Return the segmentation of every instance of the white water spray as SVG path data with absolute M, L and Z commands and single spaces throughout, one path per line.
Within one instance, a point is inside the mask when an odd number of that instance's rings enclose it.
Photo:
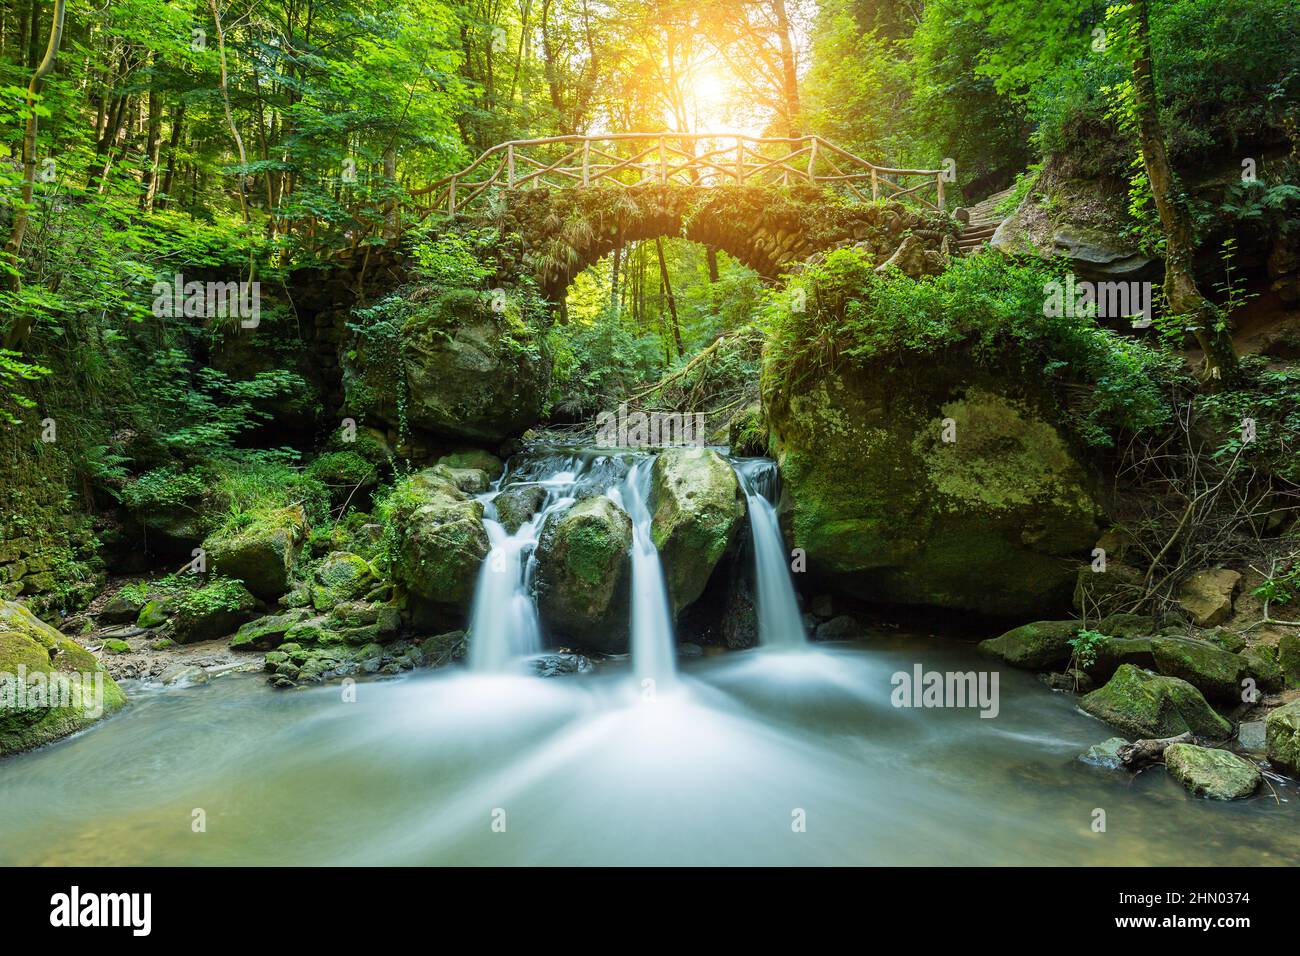
M 774 507 L 768 496 L 775 493 L 777 475 L 775 463 L 765 459 L 752 459 L 733 462 L 735 469 L 746 497 L 755 559 L 755 597 L 760 645 L 790 651 L 806 647 L 806 637 L 786 557 L 785 546 Z

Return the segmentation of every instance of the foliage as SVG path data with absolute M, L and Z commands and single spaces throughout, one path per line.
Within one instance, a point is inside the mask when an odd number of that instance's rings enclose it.
M 1107 635 L 1091 630 L 1082 630 L 1073 638 L 1069 639 L 1068 643 L 1072 650 L 1072 666 L 1085 671 L 1096 663 L 1098 651 L 1108 639 Z
M 914 280 L 897 273 L 877 274 L 869 258 L 856 249 L 842 249 L 793 279 L 787 292 L 776 300 L 764 370 L 765 391 L 782 395 L 806 377 L 846 361 L 861 365 L 895 362 L 902 353 L 929 354 L 961 346 L 987 367 L 1033 375 L 1050 387 L 1086 386 L 1081 415 L 1071 417 L 1071 426 L 1089 445 L 1111 445 L 1117 429 L 1137 432 L 1166 422 L 1171 411 L 1161 384 L 1170 378 L 1173 361 L 1134 340 L 1100 327 L 1094 318 L 1044 316 L 1049 282 L 1064 282 L 1064 275 L 1045 263 L 1017 264 L 991 253 L 955 260 L 942 275 Z

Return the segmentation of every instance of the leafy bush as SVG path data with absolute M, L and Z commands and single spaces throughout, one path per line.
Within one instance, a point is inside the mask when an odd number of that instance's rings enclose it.
M 847 361 L 861 365 L 896 361 L 903 353 L 931 354 L 955 347 L 968 348 L 976 362 L 1005 372 L 1009 361 L 1047 386 L 1087 386 L 1081 417 L 1072 417 L 1070 424 L 1080 438 L 1092 445 L 1110 446 L 1116 428 L 1135 432 L 1166 423 L 1171 410 L 1160 384 L 1174 375 L 1175 361 L 1139 342 L 1098 326 L 1094 318 L 1044 316 L 1048 282 L 1064 282 L 1064 275 L 1044 263 L 1017 264 L 993 252 L 954 261 L 942 275 L 913 280 L 897 272 L 877 274 L 869 257 L 857 249 L 840 249 L 793 279 L 767 320 L 773 324 L 763 371 L 765 391 L 778 396 L 809 376 Z

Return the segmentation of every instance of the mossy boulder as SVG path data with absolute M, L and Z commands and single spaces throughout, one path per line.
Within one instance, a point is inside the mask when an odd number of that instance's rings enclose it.
M 483 471 L 491 481 L 500 477 L 504 470 L 504 464 L 500 458 L 484 450 L 471 448 L 459 450 L 443 456 L 438 459 L 437 464 L 453 469 L 466 469 Z
M 1265 720 L 1266 756 L 1273 766 L 1293 776 L 1300 777 L 1300 698 L 1270 712 Z
M 309 618 L 311 613 L 305 609 L 289 609 L 281 614 L 265 616 L 249 622 L 240 627 L 230 644 L 231 650 L 270 650 L 283 643 L 289 630 L 295 625 Z
M 135 587 L 124 587 L 105 603 L 99 612 L 98 619 L 101 624 L 135 623 L 144 604 L 144 595 Z
M 1295 688 L 1300 687 L 1300 633 L 1288 632 L 1281 637 L 1278 644 L 1277 655 L 1278 662 L 1281 669 L 1284 683 L 1287 688 Z
M 344 384 L 349 408 L 373 412 L 393 427 L 405 426 L 448 438 L 496 443 L 523 432 L 539 421 L 550 387 L 551 361 L 543 331 L 528 324 L 520 312 L 521 295 L 507 295 L 503 312 L 493 311 L 491 297 L 474 289 L 411 289 L 382 303 L 396 337 L 358 337 L 344 357 Z M 393 384 L 404 379 L 405 389 Z
M 1096 681 L 1107 681 L 1121 665 L 1129 664 L 1146 669 L 1155 668 L 1155 660 L 1152 648 L 1152 639 L 1148 637 L 1138 637 L 1130 638 L 1108 636 L 1094 648 L 1092 662 L 1084 668 L 1087 674 Z
M 1247 647 L 1241 652 L 1248 674 L 1255 679 L 1259 688 L 1264 691 L 1274 692 L 1282 689 L 1284 685 L 1283 672 L 1278 662 L 1276 648 L 1265 644 L 1258 644 Z
M 1163 755 L 1168 773 L 1194 795 L 1220 800 L 1242 799 L 1253 794 L 1262 783 L 1262 776 L 1255 766 L 1241 757 L 1227 751 L 1202 747 L 1187 743 L 1178 743 L 1168 747 Z
M 355 505 L 369 499 L 367 494 L 379 484 L 381 466 L 371 462 L 356 451 L 350 450 L 329 451 L 315 458 L 306 470 L 307 475 L 321 482 L 328 490 L 332 504 L 339 505 L 349 502 Z
M 813 585 L 881 601 L 1023 617 L 1069 607 L 1079 562 L 1087 559 L 1098 535 L 1098 507 L 1091 477 L 1052 417 L 1052 403 L 1017 376 L 986 370 L 969 356 L 931 356 L 811 374 L 797 384 L 764 382 L 773 447 L 782 475 L 781 520 L 791 546 L 805 550 Z
M 362 597 L 378 584 L 379 580 L 368 562 L 360 556 L 349 552 L 337 551 L 329 554 L 321 560 L 315 571 L 316 583 L 312 590 L 312 604 L 319 611 L 328 610 L 339 603 Z
M 627 652 L 629 631 L 630 555 L 632 524 L 630 517 L 608 497 L 598 496 L 583 500 L 563 513 L 549 517 L 542 531 L 536 552 L 538 605 L 545 624 L 573 641 L 606 653 Z
M 1242 682 L 1248 675 L 1248 665 L 1244 658 L 1207 642 L 1186 638 L 1163 637 L 1152 640 L 1152 650 L 1159 673 L 1183 679 L 1198 689 L 1209 699 L 1224 703 L 1241 702 L 1243 690 Z
M 0 601 L 0 756 L 39 746 L 82 729 L 127 703 L 125 696 L 92 653 L 39 619 L 26 607 L 13 601 Z M 17 683 L 20 675 L 27 686 L 20 689 Z
M 537 512 L 545 503 L 547 495 L 545 488 L 535 484 L 518 484 L 505 489 L 493 500 L 498 520 L 509 534 L 513 534 Z
M 1015 667 L 1034 670 L 1050 670 L 1062 668 L 1070 661 L 1073 651 L 1069 643 L 1079 632 L 1081 625 L 1076 621 L 1041 621 L 1023 625 L 1005 633 L 998 637 L 980 642 L 979 649 Z
M 140 610 L 136 620 L 137 627 L 146 628 L 156 628 L 166 623 L 169 618 L 171 603 L 167 598 L 151 598 L 144 603 Z
M 252 617 L 257 603 L 255 598 L 239 581 L 223 578 L 212 578 L 204 585 L 178 593 L 170 602 L 172 610 L 171 637 L 179 645 L 219 638 L 231 634 Z
M 423 620 L 459 622 L 473 597 L 481 562 L 491 548 L 483 522 L 483 504 L 463 492 L 432 469 L 427 469 L 400 482 L 388 501 L 385 517 L 390 535 L 396 543 L 392 571 L 393 579 L 408 590 Z
M 662 560 L 669 599 L 674 614 L 691 604 L 703 593 L 715 566 L 736 537 L 745 513 L 744 499 L 733 469 L 719 454 L 707 448 L 676 448 L 663 451 L 653 465 L 648 506 L 652 516 L 651 534 Z
M 127 641 L 117 638 L 109 638 L 104 640 L 103 645 L 103 649 L 106 653 L 117 654 L 129 653 L 131 649 Z
M 203 543 L 211 569 L 218 574 L 242 581 L 249 591 L 263 600 L 273 600 L 285 593 L 296 562 L 299 550 L 308 533 L 306 516 L 301 505 L 257 512 L 210 535 Z
M 1197 736 L 1219 740 L 1230 735 L 1232 726 L 1211 708 L 1197 689 L 1181 679 L 1155 674 L 1125 663 L 1121 665 L 1105 685 L 1081 698 L 1080 706 L 1084 711 L 1105 721 L 1131 738 L 1160 738 L 1174 736 L 1190 731 Z

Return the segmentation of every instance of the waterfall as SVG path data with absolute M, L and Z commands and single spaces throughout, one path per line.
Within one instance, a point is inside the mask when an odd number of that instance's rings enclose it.
M 755 600 L 757 608 L 759 642 L 763 646 L 788 650 L 806 647 L 806 637 L 786 557 L 785 546 L 772 500 L 776 497 L 778 475 L 775 464 L 767 459 L 749 459 L 732 462 L 746 497 L 755 562 Z
M 549 513 L 569 507 L 575 499 L 570 494 L 578 478 L 573 459 L 562 459 L 557 463 L 551 460 L 535 482 L 546 490 L 547 497 L 541 508 L 512 535 L 498 522 L 492 501 L 507 476 L 502 476 L 482 498 L 486 503 L 484 525 L 491 547 L 480 568 L 470 615 L 469 667 L 473 670 L 484 672 L 506 672 L 517 669 L 522 659 L 542 650 L 541 632 L 533 587 L 535 564 L 534 553 L 541 527 Z
M 631 645 L 634 670 L 640 681 L 652 680 L 659 686 L 672 680 L 675 672 L 675 651 L 672 619 L 661 561 L 651 534 L 651 516 L 647 503 L 654 458 L 644 458 L 634 463 L 621 487 L 610 489 L 609 496 L 627 512 L 633 524 L 631 620 Z

